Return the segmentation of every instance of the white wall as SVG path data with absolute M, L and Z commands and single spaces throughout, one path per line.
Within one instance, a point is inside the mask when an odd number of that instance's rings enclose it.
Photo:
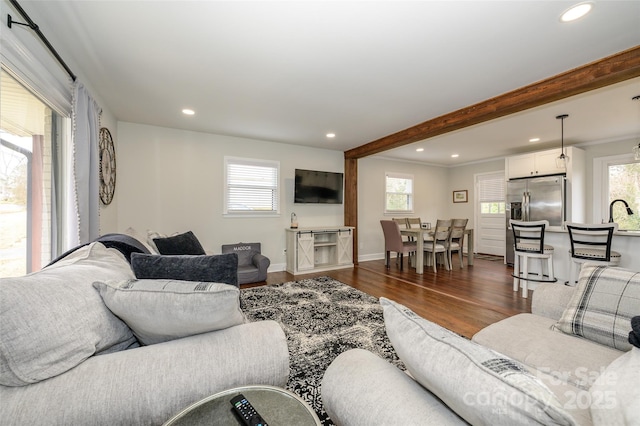
M 219 252 L 221 244 L 242 241 L 259 241 L 263 243 L 263 251 L 272 261 L 272 270 L 283 269 L 285 262 L 284 250 L 285 244 L 284 228 L 289 227 L 291 211 L 297 214 L 300 227 L 343 225 L 344 215 L 343 205 L 301 205 L 292 203 L 294 168 L 301 168 L 342 172 L 344 167 L 343 152 L 326 150 L 122 122 L 118 122 L 118 135 L 117 228 L 109 232 L 123 232 L 130 226 L 143 235 L 149 229 L 167 233 L 194 231 L 208 252 Z M 358 166 L 359 196 L 358 194 L 360 260 L 383 257 L 384 241 L 379 222 L 384 217 L 384 172 L 399 172 L 413 174 L 415 181 L 415 216 L 435 223 L 437 218 L 449 217 L 455 209 L 452 200 L 450 177 L 453 169 L 375 158 L 360 159 Z M 225 155 L 281 161 L 282 194 L 281 215 L 277 218 L 226 218 L 222 216 L 223 159 Z M 472 195 L 473 167 L 469 167 L 471 179 L 468 189 Z M 464 208 L 456 212 L 463 217 L 470 217 Z M 462 184 L 456 179 L 456 190 Z
M 449 169 L 442 167 L 427 166 L 417 163 L 405 162 L 373 157 L 359 159 L 358 166 L 358 236 L 359 244 L 358 255 L 360 260 L 366 260 L 384 258 L 384 238 L 379 220 L 391 219 L 393 215 L 384 215 L 385 177 L 385 172 L 392 172 L 410 174 L 414 176 L 414 213 L 406 216 L 420 217 L 422 221 L 435 223 L 437 218 L 448 218 L 452 199 L 447 182 L 449 174 Z
M 272 260 L 272 271 L 284 269 L 285 228 L 289 226 L 291 211 L 297 214 L 300 227 L 343 225 L 343 205 L 299 205 L 292 202 L 294 169 L 299 168 L 343 172 L 344 165 L 343 152 L 201 133 L 123 122 L 118 122 L 114 137 L 117 141 L 118 178 L 114 203 L 102 210 L 102 232 L 124 232 L 129 226 L 144 234 L 150 229 L 169 234 L 193 230 L 208 252 L 217 253 L 223 243 L 259 241 L 263 243 L 263 250 Z M 469 218 L 469 227 L 474 227 L 475 174 L 504 170 L 504 160 L 500 159 L 450 168 L 431 166 L 376 157 L 367 157 L 358 161 L 358 213 L 359 261 L 383 258 L 384 240 L 379 220 L 393 217 L 383 215 L 385 171 L 413 174 L 415 185 L 415 213 L 411 215 L 433 223 L 439 218 Z M 223 159 L 225 155 L 281 161 L 281 215 L 276 218 L 230 218 L 222 216 Z M 632 140 L 584 146 L 587 159 L 587 205 L 592 206 L 592 161 L 594 157 L 629 152 Z M 467 189 L 469 196 L 469 203 L 453 203 L 451 191 Z
M 239 242 L 261 242 L 264 254 L 271 258 L 272 270 L 284 270 L 285 227 L 289 227 L 291 211 L 297 214 L 300 227 L 343 225 L 344 212 L 343 205 L 302 205 L 293 203 L 294 170 L 298 168 L 338 172 L 344 172 L 343 152 L 165 128 L 124 122 L 118 122 L 118 133 L 117 233 L 132 227 L 144 235 L 148 229 L 168 234 L 192 230 L 208 252 L 219 253 L 223 244 Z M 223 216 L 224 156 L 231 156 L 280 161 L 281 178 L 281 215 L 274 218 L 231 218 Z
M 490 161 L 460 166 L 449 169 L 448 182 L 450 200 L 450 206 L 449 215 L 453 218 L 469 218 L 467 228 L 475 228 L 474 218 L 475 196 L 475 174 L 495 172 L 504 172 L 505 164 L 504 158 Z M 468 203 L 452 203 L 452 192 L 455 190 L 468 190 Z

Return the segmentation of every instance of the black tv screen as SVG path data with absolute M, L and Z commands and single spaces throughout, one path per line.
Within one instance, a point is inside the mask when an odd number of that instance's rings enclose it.
M 314 203 L 337 204 L 342 204 L 343 200 L 343 173 L 295 169 L 294 200 L 295 203 Z

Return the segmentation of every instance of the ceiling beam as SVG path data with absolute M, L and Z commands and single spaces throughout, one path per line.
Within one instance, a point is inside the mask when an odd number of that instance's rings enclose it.
M 344 152 L 346 159 L 356 159 L 375 154 L 498 118 L 593 90 L 640 76 L 640 45 L 630 49 L 546 79 L 430 120 Z

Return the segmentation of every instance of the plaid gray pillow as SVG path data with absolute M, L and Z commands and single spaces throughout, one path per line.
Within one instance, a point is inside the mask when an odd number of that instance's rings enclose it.
M 561 318 L 554 326 L 555 329 L 565 333 L 579 336 L 610 347 L 624 351 L 631 350 L 631 345 L 628 341 L 628 337 L 631 330 L 631 318 L 640 314 L 640 273 L 620 268 L 604 266 L 593 263 L 585 263 L 581 270 L 576 290 Z

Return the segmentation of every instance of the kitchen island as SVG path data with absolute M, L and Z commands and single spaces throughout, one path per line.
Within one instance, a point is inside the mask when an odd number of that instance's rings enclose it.
M 570 268 L 572 264 L 570 253 L 570 238 L 567 230 L 560 227 L 548 227 L 545 234 L 545 244 L 553 245 L 554 249 L 553 259 L 555 276 L 559 283 L 564 283 L 569 281 L 570 273 Z M 621 255 L 621 261 L 619 266 L 628 269 L 640 271 L 640 231 L 618 231 L 614 233 L 612 244 L 612 250 L 619 252 Z M 539 262 L 531 262 L 530 271 L 539 272 L 540 267 Z M 536 283 L 530 281 L 529 286 L 530 289 L 535 289 Z

